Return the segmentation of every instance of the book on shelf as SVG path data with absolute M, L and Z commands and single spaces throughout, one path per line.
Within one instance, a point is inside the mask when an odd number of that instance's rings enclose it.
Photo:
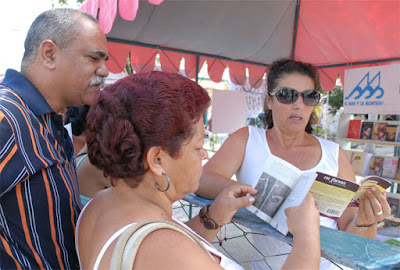
M 374 156 L 371 159 L 369 166 L 369 168 L 367 174 L 368 175 L 382 176 L 383 167 L 384 157 Z
M 387 123 L 377 122 L 375 122 L 373 129 L 372 136 L 372 140 L 376 140 L 385 141 L 386 135 L 386 133 Z
M 372 135 L 372 132 L 374 123 L 371 121 L 362 121 L 360 137 L 360 139 L 368 140 L 371 139 Z
M 399 159 L 398 157 L 384 157 L 382 173 L 382 177 L 392 179 L 394 179 L 396 175 Z
M 344 151 L 348 158 L 352 166 L 354 173 L 360 175 L 367 175 L 371 158 L 372 158 L 372 154 L 358 150 L 352 150 L 344 149 Z
M 349 124 L 347 138 L 359 139 L 360 137 L 361 126 L 362 120 L 356 119 L 351 119 L 353 120 L 349 120 Z
M 391 215 L 395 216 L 396 217 L 400 217 L 400 199 L 398 198 L 391 197 L 387 197 L 387 200 L 391 208 Z
M 395 142 L 396 138 L 396 134 L 398 126 L 396 125 L 387 125 L 386 130 L 386 136 L 385 140 L 388 141 Z
M 400 142 L 400 124 L 397 128 L 396 135 L 396 142 Z
M 399 180 L 400 180 L 400 166 L 398 166 L 397 169 L 397 171 L 394 179 Z
M 392 185 L 390 182 L 380 177 L 372 176 L 364 178 L 361 182 L 361 187 L 359 184 L 322 173 L 310 172 L 304 173 L 293 165 L 277 157 L 272 156 L 268 158 L 263 167 L 259 179 L 254 187 L 258 190 L 253 205 L 247 207 L 247 209 L 278 230 L 281 234 L 287 235 L 288 231 L 286 216 L 284 212 L 286 208 L 301 205 L 308 191 L 312 193 L 321 214 L 335 219 L 339 218 L 347 207 L 352 202 L 351 206 L 357 206 L 359 198 L 373 185 L 377 185 L 382 192 Z

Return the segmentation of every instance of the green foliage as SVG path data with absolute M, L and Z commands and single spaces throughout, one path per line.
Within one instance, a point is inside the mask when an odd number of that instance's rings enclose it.
M 339 86 L 337 86 L 330 92 L 329 93 L 329 103 L 330 109 L 329 107 L 329 112 L 331 115 L 335 115 L 338 110 L 343 106 L 343 87 Z
M 314 125 L 312 126 L 313 130 L 313 134 L 317 136 L 321 136 L 325 134 L 325 131 L 321 125 Z
M 62 5 L 67 5 L 69 0 L 58 0 L 58 2 Z M 74 0 L 77 2 L 75 3 L 81 4 L 85 1 L 83 0 Z
M 129 51 L 126 64 L 124 71 L 127 74 L 133 74 L 133 69 L 131 65 L 131 55 Z
M 209 144 L 213 152 L 214 150 L 215 152 L 215 147 L 218 142 L 219 138 L 217 134 L 210 134 L 209 139 Z

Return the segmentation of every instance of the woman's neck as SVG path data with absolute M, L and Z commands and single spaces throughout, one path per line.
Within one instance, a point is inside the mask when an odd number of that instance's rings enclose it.
M 305 143 L 308 134 L 304 131 L 303 131 L 296 133 L 290 133 L 283 131 L 276 127 L 270 128 L 272 129 L 267 130 L 267 137 L 269 142 L 275 145 L 279 145 L 279 146 L 284 149 L 286 148 L 290 148 L 298 145 L 302 145 Z
M 116 193 L 120 198 L 126 202 L 131 201 L 125 205 L 135 205 L 140 204 L 147 209 L 154 215 L 158 215 L 161 217 L 172 218 L 172 203 L 166 195 L 166 193 L 162 193 L 158 191 L 151 180 L 145 177 L 138 186 L 134 188 L 130 187 L 128 183 L 121 179 L 117 181 L 116 185 L 113 187 Z
M 78 155 L 84 153 L 88 153 L 88 150 L 86 142 L 85 144 L 79 152 Z

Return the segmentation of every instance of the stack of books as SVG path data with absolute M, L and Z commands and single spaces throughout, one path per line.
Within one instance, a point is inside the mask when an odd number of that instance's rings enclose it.
M 376 122 L 357 119 L 349 120 L 349 126 L 348 131 L 347 138 L 369 140 L 398 142 L 400 142 L 400 125 L 395 125 L 389 124 L 385 122 Z

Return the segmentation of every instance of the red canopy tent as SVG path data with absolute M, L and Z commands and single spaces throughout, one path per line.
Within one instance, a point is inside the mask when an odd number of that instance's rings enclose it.
M 185 69 L 187 76 L 194 78 L 205 61 L 207 61 L 209 76 L 215 82 L 221 81 L 224 68 L 229 65 L 230 77 L 235 84 L 245 84 L 247 67 L 250 84 L 256 88 L 260 86 L 264 74 L 273 60 L 283 57 L 291 57 L 298 60 L 312 63 L 319 68 L 322 88 L 326 91 L 333 90 L 338 72 L 343 79 L 344 69 L 400 62 L 400 1 L 396 0 L 364 1 L 360 0 L 295 0 L 275 1 L 267 0 L 249 1 L 226 0 L 222 1 L 190 0 L 181 1 L 171 0 L 151 0 L 147 1 L 127 0 L 87 0 L 80 8 L 98 17 L 101 25 L 107 35 L 110 58 L 108 65 L 111 72 L 117 73 L 123 71 L 129 51 L 133 68 L 137 71 L 153 69 L 155 55 L 159 53 L 162 70 L 178 71 L 181 59 L 185 58 Z

